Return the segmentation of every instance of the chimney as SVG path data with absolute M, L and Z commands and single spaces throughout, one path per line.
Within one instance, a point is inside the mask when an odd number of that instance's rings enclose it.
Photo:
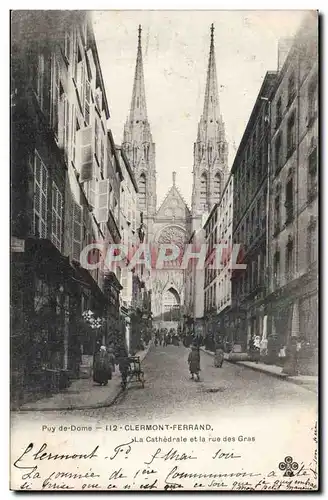
M 280 72 L 282 68 L 290 50 L 294 39 L 291 37 L 287 37 L 289 38 L 283 38 L 279 39 L 278 46 L 278 71 Z

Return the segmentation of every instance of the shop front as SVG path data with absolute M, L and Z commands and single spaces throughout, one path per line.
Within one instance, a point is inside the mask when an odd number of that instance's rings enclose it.
M 317 282 L 316 278 L 311 277 L 311 274 L 307 274 L 296 280 L 287 286 L 278 290 L 267 297 L 267 307 L 270 324 L 268 340 L 268 357 L 271 363 L 284 366 L 290 352 L 291 344 L 295 344 L 297 352 L 297 357 L 298 373 L 305 375 L 316 375 L 318 368 L 318 300 Z
M 70 375 L 70 350 L 75 344 L 74 332 L 71 325 L 74 301 L 74 270 L 66 259 L 49 240 L 26 239 L 25 243 L 24 252 L 17 256 L 13 253 L 12 260 L 12 272 L 11 295 L 12 300 L 11 323 L 12 392 L 13 400 L 20 402 L 32 399 L 41 393 L 56 391 L 68 386 Z

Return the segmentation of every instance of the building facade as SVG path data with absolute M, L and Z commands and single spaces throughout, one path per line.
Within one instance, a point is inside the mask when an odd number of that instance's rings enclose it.
M 228 145 L 226 140 L 224 122 L 220 111 L 214 40 L 214 26 L 211 25 L 210 47 L 206 80 L 203 111 L 198 126 L 197 139 L 194 145 L 193 180 L 191 214 L 191 235 L 188 241 L 195 248 L 195 252 L 199 251 L 201 245 L 210 243 L 210 235 L 205 236 L 205 226 L 208 221 L 209 214 L 220 200 L 229 175 L 228 168 Z M 205 336 L 209 323 L 215 323 L 210 312 L 207 308 L 213 309 L 209 304 L 211 292 L 214 301 L 214 291 L 206 292 L 206 301 L 204 294 L 204 285 L 207 289 L 209 277 L 203 269 L 197 269 L 197 260 L 189 260 L 185 281 L 186 301 L 184 323 L 187 330 L 196 332 L 200 335 Z M 212 228 L 212 219 L 209 224 Z
M 234 342 L 241 345 L 244 351 L 249 349 L 251 340 L 258 336 L 262 336 L 266 313 L 264 302 L 266 294 L 267 253 L 267 219 L 268 197 L 268 172 L 270 128 L 269 100 L 276 77 L 276 72 L 267 72 L 258 95 L 235 158 L 231 171 L 234 178 L 233 200 L 233 244 L 240 244 L 239 261 L 246 265 L 245 270 L 233 269 L 232 278 L 232 315 L 234 323 Z
M 269 239 L 271 248 L 270 257 L 269 294 L 267 299 L 272 320 L 268 348 L 270 356 L 276 359 L 281 349 L 289 347 L 293 339 L 299 343 L 299 361 L 301 373 L 312 374 L 316 372 L 318 364 L 318 191 L 318 20 L 317 13 L 309 14 L 297 34 L 280 73 L 271 101 L 271 154 L 270 174 L 271 178 Z
M 231 264 L 233 256 L 232 251 L 233 209 L 233 176 L 230 175 L 224 188 L 219 202 L 213 208 L 204 227 L 206 241 L 208 246 L 208 253 L 205 266 L 204 293 L 204 312 L 205 334 L 209 339 L 209 343 L 213 344 L 219 336 L 223 337 L 228 345 L 233 344 L 233 330 L 231 324 L 231 303 L 232 298 L 231 289 Z M 220 261 L 218 262 L 215 254 L 216 250 L 216 245 L 222 245 L 219 251 Z M 215 265 L 215 269 L 210 268 Z

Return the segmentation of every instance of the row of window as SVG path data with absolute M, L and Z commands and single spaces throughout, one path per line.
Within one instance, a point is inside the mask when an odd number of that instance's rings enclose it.
M 236 177 L 235 184 L 236 188 L 235 197 L 235 204 L 236 218 L 239 218 L 245 210 L 251 201 L 260 184 L 262 184 L 264 178 L 267 174 L 267 148 L 266 143 L 263 142 L 258 154 L 252 163 L 248 164 L 244 162 L 241 163 L 235 175 Z
M 210 193 L 209 188 L 208 176 L 207 176 L 206 172 L 202 172 L 200 179 L 200 185 L 199 202 L 201 206 L 207 207 L 209 200 L 209 196 L 212 195 L 218 202 L 221 194 L 221 176 L 219 172 L 216 173 L 214 177 L 213 189 L 213 193 Z
M 205 159 L 210 163 L 216 161 L 218 156 L 219 159 L 223 157 L 223 156 L 227 151 L 228 147 L 226 142 L 221 141 L 217 143 L 216 147 L 217 149 L 217 155 L 216 157 L 214 150 L 214 149 L 212 144 L 209 144 L 206 148 L 204 144 L 198 144 L 197 152 L 198 156 L 198 161 L 200 162 L 204 159 Z
M 120 204 L 121 212 L 124 214 L 131 226 L 132 231 L 136 231 L 136 211 L 131 192 L 128 187 L 127 185 L 125 190 L 123 186 L 121 187 Z
M 277 184 L 274 200 L 274 222 L 273 235 L 275 236 L 287 225 L 293 220 L 295 207 L 294 184 L 294 179 L 291 170 L 287 178 L 285 186 L 284 205 L 285 211 L 282 210 L 282 200 L 283 202 L 281 184 Z M 317 148 L 315 147 L 308 157 L 308 177 L 307 181 L 308 199 L 309 204 L 317 196 L 317 159 L 318 157 Z M 285 219 L 282 218 L 284 212 L 285 216 Z
M 248 246 L 253 244 L 254 241 L 262 234 L 265 229 L 266 225 L 266 190 L 264 190 L 262 195 L 257 201 L 257 202 L 249 212 L 240 225 L 240 228 L 236 232 L 234 236 L 234 243 L 238 243 L 242 245 L 245 250 L 247 250 Z
M 287 97 L 286 108 L 283 107 L 283 94 L 279 96 L 275 106 L 275 128 L 278 129 L 283 118 L 285 109 L 287 110 L 293 101 L 296 95 L 296 84 L 295 73 L 293 72 L 289 77 L 288 82 Z M 317 115 L 318 98 L 317 93 L 317 75 L 311 79 L 308 85 L 307 94 L 307 101 L 308 109 L 307 124 L 310 125 Z
M 218 220 L 218 210 L 215 211 L 212 217 L 208 223 L 205 230 L 205 235 L 206 239 L 211 235 L 217 231 L 219 236 L 223 237 L 222 235 L 226 234 L 228 228 L 231 223 L 232 219 L 232 203 L 230 203 L 226 210 Z M 219 219 L 220 223 L 218 227 L 215 227 Z
M 306 253 L 307 265 L 310 266 L 318 260 L 318 240 L 317 225 L 315 221 L 310 221 L 307 230 L 307 244 Z M 289 237 L 288 241 L 285 248 L 285 265 L 284 272 L 285 282 L 288 282 L 292 280 L 294 276 L 294 267 L 295 251 L 293 238 Z M 281 251 L 277 250 L 274 255 L 273 260 L 273 284 L 275 288 L 280 286 L 282 277 L 281 270 Z
M 216 284 L 215 284 L 207 290 L 205 291 L 204 298 L 204 307 L 206 312 L 214 308 L 216 308 Z
M 51 182 L 51 197 L 47 196 L 50 183 L 49 171 L 36 150 L 33 161 L 34 179 L 33 225 L 32 230 L 34 235 L 39 238 L 50 238 L 54 245 L 61 251 L 63 246 L 63 225 L 64 215 L 63 210 L 64 198 L 62 193 L 54 181 Z M 69 213 L 72 218 L 72 243 L 71 254 L 73 259 L 80 262 L 80 255 L 83 247 L 91 243 L 95 240 L 89 211 L 84 209 L 77 203 L 73 200 L 72 205 L 72 209 Z M 102 209 L 101 204 L 101 196 L 99 196 L 98 212 L 100 213 Z M 89 257 L 97 262 L 98 258 L 95 253 Z M 94 278 L 98 280 L 98 271 L 96 270 L 90 274 L 95 274 Z M 51 214 L 51 223 L 48 215 Z M 48 206 L 50 201 L 51 207 Z
M 207 312 L 218 307 L 222 307 L 227 304 L 231 299 L 230 280 L 222 280 L 218 285 L 218 297 L 220 297 L 217 304 L 216 284 L 215 284 L 207 290 L 205 291 L 204 298 L 204 304 L 205 312 Z
M 144 143 L 142 147 L 138 147 L 137 145 L 132 145 L 126 142 L 123 146 L 126 153 L 130 161 L 132 162 L 133 166 L 136 166 L 139 162 L 140 159 L 142 159 L 148 163 L 149 162 L 150 154 L 150 146 L 147 142 L 145 145 Z

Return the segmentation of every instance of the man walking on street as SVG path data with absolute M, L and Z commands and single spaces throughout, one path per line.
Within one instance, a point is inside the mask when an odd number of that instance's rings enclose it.
M 192 344 L 191 349 L 191 350 L 188 357 L 189 370 L 191 374 L 191 379 L 194 380 L 194 375 L 196 375 L 196 380 L 199 381 L 200 379 L 199 375 L 200 369 L 200 352 L 198 347 Z

